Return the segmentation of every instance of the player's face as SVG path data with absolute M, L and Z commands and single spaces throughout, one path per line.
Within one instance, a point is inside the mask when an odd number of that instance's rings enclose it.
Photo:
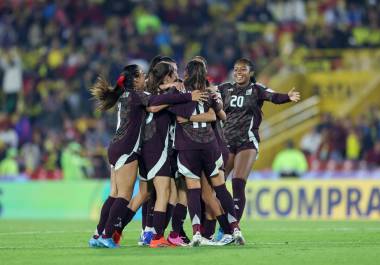
M 143 90 L 145 86 L 145 75 L 144 71 L 140 68 L 138 74 L 138 75 L 135 79 L 135 84 L 136 90 Z
M 239 64 L 235 64 L 233 72 L 233 77 L 235 82 L 240 85 L 248 84 L 250 80 L 250 74 L 251 74 L 249 65 L 243 64 L 237 63 Z
M 165 76 L 163 83 L 166 84 L 173 83 L 177 80 L 178 76 L 177 76 L 174 71 L 172 74 L 167 74 L 169 75 Z

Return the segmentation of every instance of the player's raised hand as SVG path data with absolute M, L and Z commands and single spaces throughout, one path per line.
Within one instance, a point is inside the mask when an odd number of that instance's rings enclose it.
M 294 86 L 288 93 L 288 95 L 291 101 L 293 102 L 297 102 L 301 99 L 300 94 L 297 90 L 296 92 Z
M 183 82 L 175 82 L 174 85 L 175 87 L 178 91 L 183 92 L 185 91 L 185 87 Z
M 202 92 L 199 90 L 195 90 L 191 92 L 192 96 L 192 101 L 196 101 L 200 102 L 203 101 L 207 101 L 209 97 L 208 93 L 206 92 Z

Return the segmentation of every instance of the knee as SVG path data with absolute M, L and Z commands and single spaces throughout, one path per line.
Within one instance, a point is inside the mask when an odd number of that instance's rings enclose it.
M 168 201 L 169 199 L 170 194 L 170 190 L 168 189 L 159 189 L 161 190 L 156 190 L 157 194 L 157 200 L 163 200 Z
M 207 190 L 206 192 L 206 190 L 202 190 L 201 196 L 202 200 L 206 203 L 212 200 L 213 198 L 213 193 Z

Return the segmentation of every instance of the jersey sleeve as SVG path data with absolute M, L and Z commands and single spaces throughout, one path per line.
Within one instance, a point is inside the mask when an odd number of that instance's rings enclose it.
M 227 91 L 231 86 L 231 84 L 229 83 L 223 83 L 225 84 L 218 85 L 218 87 L 219 93 L 220 93 L 223 100 L 223 102 L 227 93 Z
M 149 99 L 149 106 L 155 106 L 167 104 L 171 105 L 184 103 L 191 102 L 192 98 L 191 93 L 165 93 L 167 94 L 156 95 L 152 95 Z
M 149 104 L 150 97 L 153 96 L 149 93 L 144 91 L 133 91 L 132 94 L 133 92 L 136 96 L 136 99 L 134 103 L 138 104 L 136 105 L 141 105 L 145 107 L 147 107 Z
M 167 110 L 177 116 L 180 116 L 189 119 L 192 115 L 194 111 L 196 108 L 196 102 L 187 102 L 189 103 L 181 104 L 177 104 L 170 107 Z
M 259 99 L 265 101 L 269 101 L 276 104 L 281 104 L 285 103 L 290 102 L 290 99 L 288 95 L 286 94 L 281 93 L 277 93 L 269 88 L 260 83 L 256 83 L 257 88 L 258 86 L 259 92 Z
M 216 113 L 217 113 L 223 109 L 223 103 L 221 99 L 219 98 L 213 99 L 215 98 L 211 99 L 210 104 L 211 108 L 213 108 L 215 112 Z

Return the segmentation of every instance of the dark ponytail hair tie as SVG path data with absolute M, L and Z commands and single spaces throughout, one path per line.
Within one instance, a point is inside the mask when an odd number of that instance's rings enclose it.
M 124 75 L 120 75 L 117 81 L 117 85 L 122 88 L 124 87 L 125 76 Z

